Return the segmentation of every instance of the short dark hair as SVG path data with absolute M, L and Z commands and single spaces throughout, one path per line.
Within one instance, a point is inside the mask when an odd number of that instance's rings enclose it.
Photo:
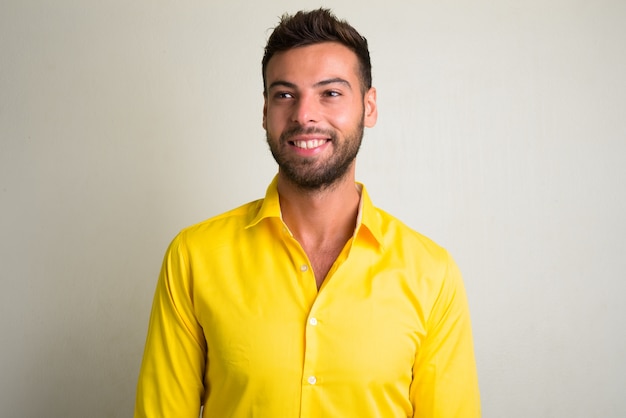
M 266 76 L 267 65 L 274 54 L 298 47 L 316 44 L 324 42 L 337 42 L 351 49 L 356 55 L 358 59 L 362 92 L 364 93 L 371 88 L 372 82 L 370 57 L 366 38 L 362 36 L 346 21 L 337 19 L 329 9 L 320 8 L 312 11 L 299 11 L 294 15 L 284 14 L 281 18 L 279 25 L 275 27 L 267 42 L 262 62 L 262 72 L 264 92 L 267 93 Z

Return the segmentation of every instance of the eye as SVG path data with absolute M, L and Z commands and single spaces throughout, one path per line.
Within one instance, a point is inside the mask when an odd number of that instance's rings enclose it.
M 335 90 L 328 90 L 324 92 L 324 96 L 327 97 L 339 97 L 342 95 L 339 91 Z
M 280 99 L 290 99 L 294 97 L 292 93 L 286 92 L 279 92 L 275 94 L 275 98 Z

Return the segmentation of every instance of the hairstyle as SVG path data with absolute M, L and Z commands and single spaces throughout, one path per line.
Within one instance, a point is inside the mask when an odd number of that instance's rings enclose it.
M 371 87 L 372 82 L 370 57 L 366 38 L 362 36 L 346 21 L 337 19 L 329 9 L 320 8 L 312 11 L 299 11 L 294 15 L 284 14 L 281 18 L 279 25 L 275 27 L 267 42 L 262 62 L 262 72 L 264 91 L 267 92 L 266 77 L 267 65 L 274 54 L 298 47 L 311 45 L 326 42 L 337 42 L 349 48 L 356 54 L 359 64 L 361 87 L 363 94 Z

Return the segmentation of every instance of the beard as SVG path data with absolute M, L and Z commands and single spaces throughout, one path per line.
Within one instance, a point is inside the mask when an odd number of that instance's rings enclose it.
M 271 152 L 281 171 L 288 180 L 302 189 L 311 191 L 325 189 L 333 185 L 345 176 L 357 155 L 362 141 L 364 130 L 363 118 L 361 118 L 360 123 L 339 142 L 335 131 L 330 129 L 308 128 L 297 126 L 284 131 L 276 142 L 266 130 L 266 138 Z M 330 138 L 333 153 L 324 160 L 317 157 L 300 157 L 291 155 L 287 152 L 290 140 L 294 135 L 321 134 Z

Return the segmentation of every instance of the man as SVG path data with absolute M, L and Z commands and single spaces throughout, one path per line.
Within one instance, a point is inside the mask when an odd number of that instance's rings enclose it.
M 155 296 L 137 394 L 135 417 L 197 417 L 202 406 L 203 417 L 385 417 L 469 418 L 481 416 L 468 308 L 461 277 L 450 255 L 443 249 L 372 205 L 364 186 L 355 182 L 355 160 L 365 128 L 374 126 L 377 118 L 376 91 L 371 85 L 371 67 L 366 40 L 344 21 L 337 20 L 327 9 L 284 16 L 268 40 L 262 65 L 264 85 L 263 126 L 279 171 L 263 198 L 184 230 L 174 239 L 166 254 Z

